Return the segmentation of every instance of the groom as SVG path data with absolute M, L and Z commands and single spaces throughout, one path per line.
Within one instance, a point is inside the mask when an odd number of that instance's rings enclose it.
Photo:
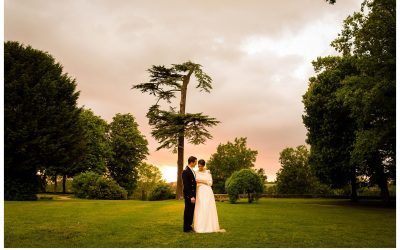
M 188 166 L 184 169 L 182 173 L 183 187 L 183 191 L 185 203 L 184 216 L 184 232 L 193 232 L 192 226 L 195 206 L 196 196 L 196 186 L 195 173 L 193 169 L 197 163 L 197 158 L 191 155 L 188 159 Z

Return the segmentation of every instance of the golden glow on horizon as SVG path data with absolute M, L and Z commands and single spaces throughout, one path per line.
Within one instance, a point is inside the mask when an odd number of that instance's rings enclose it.
M 173 166 L 161 166 L 157 167 L 159 168 L 162 174 L 162 178 L 166 180 L 168 183 L 172 182 L 176 182 L 177 180 L 177 167 Z
M 177 167 L 175 166 L 171 166 L 165 165 L 163 166 L 158 166 L 162 174 L 162 178 L 168 183 L 177 181 Z M 267 179 L 270 183 L 272 180 L 272 182 L 276 181 L 276 176 L 267 175 L 268 179 Z M 198 171 L 198 167 L 196 165 L 194 169 L 196 171 Z M 185 165 L 184 168 L 186 167 Z
M 158 166 L 162 174 L 162 178 L 168 182 L 166 183 L 175 182 L 177 181 L 177 167 L 175 166 Z M 196 172 L 198 169 L 198 167 L 196 165 L 194 169 Z M 185 165 L 184 168 L 186 167 Z

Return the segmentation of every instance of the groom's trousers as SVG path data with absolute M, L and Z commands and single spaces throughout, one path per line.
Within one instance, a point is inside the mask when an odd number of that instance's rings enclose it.
M 192 226 L 194 213 L 195 205 L 196 204 L 192 203 L 190 199 L 186 199 L 185 197 L 184 201 L 185 200 L 184 218 L 184 228 L 183 228 L 185 232 L 188 231 L 193 230 Z

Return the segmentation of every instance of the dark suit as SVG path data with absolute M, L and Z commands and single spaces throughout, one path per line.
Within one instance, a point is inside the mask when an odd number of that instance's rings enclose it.
M 183 186 L 183 191 L 185 203 L 184 216 L 184 231 L 188 231 L 193 230 L 192 227 L 195 204 L 191 202 L 191 198 L 196 196 L 196 182 L 195 177 L 193 173 L 190 168 L 188 166 L 183 170 L 182 174 Z

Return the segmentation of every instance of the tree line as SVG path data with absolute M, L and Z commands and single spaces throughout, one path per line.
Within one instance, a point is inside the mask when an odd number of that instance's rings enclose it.
M 78 197 L 87 198 L 119 198 L 134 197 L 142 199 L 155 199 L 160 196 L 171 197 L 170 189 L 162 179 L 160 170 L 155 166 L 144 162 L 148 154 L 148 142 L 141 133 L 132 114 L 116 114 L 109 123 L 89 109 L 77 106 L 78 94 L 75 80 L 63 72 L 62 66 L 49 54 L 15 42 L 5 42 L 5 200 L 34 200 L 38 191 L 44 191 L 49 180 L 53 181 L 56 191 L 58 177 L 62 177 L 62 189 L 65 194 L 67 178 L 74 178 L 73 188 Z M 183 114 L 172 111 L 163 111 L 157 105 L 149 108 L 148 116 L 150 125 L 154 126 L 152 135 L 162 143 L 159 149 L 166 147 L 178 151 L 181 132 L 193 144 L 204 143 L 205 139 L 212 137 L 205 127 L 215 125 L 219 122 L 201 114 Z M 214 173 L 215 192 L 225 193 L 225 181 L 236 171 L 253 168 L 257 152 L 246 147 L 247 138 L 235 138 L 234 143 L 220 144 L 215 154 L 210 159 L 208 166 Z M 177 72 L 192 71 L 200 82 L 199 87 L 209 91 L 211 78 L 201 71 L 200 65 L 188 62 L 181 65 L 175 65 L 171 68 L 154 66 L 149 71 L 153 75 L 149 84 L 141 84 L 134 87 L 144 91 L 156 91 L 160 99 L 173 97 L 172 90 L 161 90 L 162 84 L 173 83 L 174 91 L 182 91 L 183 86 L 177 82 L 184 80 L 188 85 L 189 76 Z M 262 180 L 267 179 L 261 168 L 257 173 L 253 171 Z M 178 154 L 178 163 L 183 163 L 181 154 Z M 182 189 L 178 179 L 176 190 Z
M 307 136 L 307 143 L 311 145 L 309 163 L 311 168 L 321 182 L 334 187 L 352 186 L 352 200 L 357 200 L 357 189 L 365 182 L 369 185 L 378 185 L 381 190 L 381 195 L 384 202 L 389 202 L 388 181 L 395 181 L 396 151 L 396 0 L 366 0 L 362 3 L 361 10 L 348 17 L 344 22 L 343 30 L 331 44 L 340 55 L 336 56 L 319 57 L 313 63 L 314 68 L 317 75 L 309 79 L 309 87 L 303 98 L 305 110 L 303 121 L 308 131 Z
M 63 176 L 63 187 L 64 193 L 66 179 L 87 171 L 105 175 L 114 180 L 131 195 L 136 188 L 138 177 L 138 167 L 148 154 L 147 140 L 140 132 L 134 117 L 130 114 L 116 114 L 110 124 L 87 108 L 77 106 L 78 94 L 75 80 L 63 72 L 62 66 L 49 54 L 15 42 L 9 41 L 4 44 L 5 77 L 4 81 L 5 103 L 4 112 L 5 136 L 4 141 L 5 159 L 4 163 L 5 171 L 5 200 L 34 200 L 41 184 L 46 183 L 47 178 L 52 178 L 57 186 L 57 176 Z
M 388 181 L 395 181 L 395 106 L 396 98 L 395 65 L 395 0 L 365 0 L 360 10 L 345 20 L 342 32 L 331 44 L 341 55 L 317 58 L 313 63 L 317 76 L 309 78 L 309 87 L 303 98 L 305 110 L 303 121 L 308 131 L 307 142 L 310 146 L 310 152 L 304 147 L 282 150 L 280 160 L 283 168 L 278 173 L 278 189 L 285 193 L 285 184 L 298 182 L 295 187 L 303 192 L 310 192 L 310 183 L 318 183 L 336 189 L 351 184 L 353 200 L 357 200 L 357 189 L 363 182 L 380 187 L 382 198 L 387 202 L 389 198 Z M 148 154 L 147 141 L 140 132 L 133 116 L 129 114 L 117 114 L 109 124 L 89 110 L 77 107 L 78 93 L 75 80 L 62 71 L 62 66 L 49 54 L 15 42 L 5 42 L 5 65 L 5 199 L 34 199 L 38 188 L 38 173 L 44 181 L 48 176 L 57 181 L 57 176 L 63 176 L 64 191 L 66 178 L 88 171 L 105 175 L 113 179 L 131 195 L 137 187 L 140 165 L 152 169 L 149 165 L 141 165 Z M 216 126 L 220 122 L 201 113 L 191 114 L 185 112 L 187 88 L 192 75 L 197 79 L 197 88 L 206 92 L 210 92 L 212 79 L 202 70 L 202 66 L 189 61 L 182 64 L 175 64 L 170 67 L 154 66 L 148 70 L 150 77 L 149 82 L 134 85 L 133 88 L 157 97 L 155 105 L 151 106 L 147 114 L 154 138 L 160 143 L 159 149 L 166 148 L 178 153 L 178 170 L 176 190 L 176 199 L 180 198 L 182 190 L 180 174 L 183 168 L 184 141 L 195 144 L 203 143 L 212 137 L 206 127 Z M 214 193 L 225 193 L 231 181 L 227 181 L 234 173 L 243 169 L 252 169 L 258 152 L 247 147 L 245 138 L 235 138 L 234 142 L 219 145 L 207 164 L 214 176 Z M 172 105 L 168 111 L 162 109 L 158 103 L 163 100 L 170 104 L 176 94 L 180 94 L 179 112 Z M 307 171 L 293 173 L 287 170 L 290 166 Z M 259 169 L 257 174 L 261 179 L 266 180 L 263 170 Z M 150 179 L 157 175 L 147 169 L 141 173 L 149 173 Z M 286 173 L 293 177 L 282 182 Z M 142 197 L 147 197 L 144 187 Z

